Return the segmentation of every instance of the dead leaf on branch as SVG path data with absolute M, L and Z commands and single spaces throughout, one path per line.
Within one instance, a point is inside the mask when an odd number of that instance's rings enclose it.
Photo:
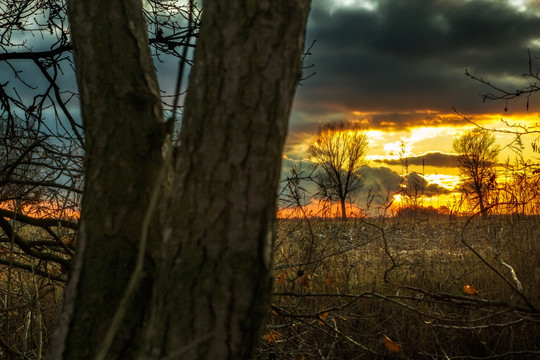
M 285 282 L 287 277 L 286 272 L 283 272 L 277 276 L 275 280 L 276 281 L 276 285 L 280 285 L 284 283 Z
M 392 341 L 389 337 L 384 334 L 383 335 L 383 341 L 385 346 L 389 352 L 394 353 L 399 353 L 401 349 L 401 345 Z
M 312 290 L 311 281 L 311 276 L 306 272 L 304 272 L 303 275 L 298 278 L 298 283 L 307 290 L 310 291 Z
M 318 323 L 322 325 L 324 325 L 324 321 L 323 320 L 327 318 L 329 314 L 328 312 L 324 312 L 320 314 L 319 313 L 318 318 L 319 318 Z
M 277 331 L 275 331 L 271 330 L 264 335 L 264 338 L 270 343 L 276 343 L 278 338 L 281 334 Z
M 325 279 L 325 283 L 326 285 L 329 289 L 333 289 L 335 286 L 335 281 L 334 277 L 330 276 L 329 276 Z
M 476 288 L 470 285 L 466 284 L 467 285 L 463 285 L 463 290 L 466 294 L 470 295 L 474 295 L 479 296 L 478 292 Z

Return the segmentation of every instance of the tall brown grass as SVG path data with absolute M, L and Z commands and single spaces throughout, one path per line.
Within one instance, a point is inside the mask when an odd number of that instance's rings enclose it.
M 57 278 L 63 270 L 58 266 L 32 257 L 19 250 L 8 240 L 0 243 L 0 259 L 4 261 L 0 265 L 0 359 L 43 359 L 47 346 L 49 336 L 55 325 L 60 308 L 63 288 L 63 282 L 55 281 L 51 277 Z M 38 240 L 47 238 L 47 234 L 43 230 L 29 226 L 17 230 L 18 234 Z
M 275 259 L 275 288 L 273 306 L 266 330 L 261 338 L 258 359 L 377 359 L 392 358 L 415 359 L 540 359 L 540 217 L 494 216 L 474 219 L 438 216 L 421 218 L 393 218 L 344 222 L 335 220 L 283 220 L 279 222 Z
M 275 285 L 272 309 L 256 355 L 259 359 L 540 359 L 540 218 L 531 216 L 492 216 L 473 218 L 443 216 L 413 218 L 352 219 L 346 222 L 329 219 L 278 220 L 274 269 Z M 0 244 L 3 257 L 15 263 L 30 265 L 27 270 L 7 265 L 0 266 L 0 359 L 43 359 L 49 336 L 54 326 L 60 306 L 63 283 L 42 275 L 47 272 L 53 275 L 63 270 L 23 254 L 10 252 L 9 242 Z M 47 236 L 39 231 L 33 237 Z M 20 231 L 35 231 L 29 227 Z

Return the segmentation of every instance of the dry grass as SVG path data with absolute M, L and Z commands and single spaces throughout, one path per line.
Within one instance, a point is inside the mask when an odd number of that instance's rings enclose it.
M 276 250 L 274 306 L 257 355 L 259 359 L 328 359 L 391 358 L 428 359 L 499 358 L 536 359 L 540 357 L 540 263 L 540 218 L 493 217 L 477 219 L 439 217 L 422 219 L 382 219 L 373 221 L 285 220 L 280 222 Z M 522 284 L 523 292 L 518 291 L 516 278 Z M 477 294 L 466 294 L 463 285 L 469 285 L 468 290 Z M 515 271 L 515 280 L 509 267 Z
M 257 353 L 257 359 L 479 359 L 540 359 L 540 217 L 494 217 L 469 219 L 439 217 L 421 219 L 392 218 L 371 220 L 283 220 L 279 220 L 275 254 L 275 286 L 273 307 Z M 46 277 L 1 264 L 0 272 L 0 358 L 23 359 L 42 359 L 60 307 L 62 284 Z M 62 270 L 19 253 L 7 253 L 15 262 L 31 264 L 36 270 L 54 273 Z M 468 285 L 478 294 L 466 294 L 463 285 Z M 9 243 L 2 243 L 0 251 L 7 252 Z
M 0 359 L 43 359 L 47 346 L 47 341 L 54 326 L 61 305 L 63 285 L 61 282 L 54 281 L 49 277 L 41 276 L 37 274 L 61 274 L 60 266 L 51 264 L 30 257 L 5 242 L 0 244 L 1 256 L 8 264 L 0 264 Z M 39 239 L 48 237 L 42 230 L 28 226 L 17 230 L 22 236 Z

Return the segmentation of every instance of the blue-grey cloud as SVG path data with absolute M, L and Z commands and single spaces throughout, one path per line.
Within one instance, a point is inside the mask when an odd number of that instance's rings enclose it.
M 540 18 L 535 12 L 519 11 L 503 0 L 416 0 L 400 1 L 384 0 L 374 1 L 375 11 L 362 8 L 333 8 L 331 2 L 315 1 L 308 25 L 308 41 L 317 40 L 307 61 L 315 64 L 316 75 L 299 87 L 295 110 L 319 116 L 325 112 L 351 110 L 405 113 L 401 120 L 413 123 L 422 120 L 411 112 L 420 109 L 433 109 L 448 114 L 454 106 L 467 113 L 501 112 L 505 105 L 500 103 L 483 103 L 479 95 L 489 91 L 485 86 L 464 76 L 466 69 L 495 83 L 511 88 L 518 86 L 517 80 L 527 68 L 527 49 L 540 55 L 540 49 L 533 41 L 540 39 Z
M 452 192 L 450 190 L 433 183 L 429 183 L 422 175 L 416 172 L 412 172 L 404 176 L 404 183 L 406 186 L 406 193 L 411 196 L 434 196 L 444 194 L 448 194 Z
M 408 157 L 404 159 L 377 159 L 373 161 L 376 163 L 380 163 L 388 165 L 404 165 L 405 163 L 408 165 L 424 166 L 443 167 L 455 167 L 458 165 L 457 160 L 457 154 L 449 154 L 438 152 L 430 152 L 420 155 L 416 156 Z

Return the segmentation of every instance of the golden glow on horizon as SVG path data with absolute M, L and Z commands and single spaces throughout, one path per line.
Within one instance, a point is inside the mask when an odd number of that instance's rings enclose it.
M 401 113 L 389 112 L 371 112 L 353 111 L 341 114 L 345 118 L 365 126 L 369 143 L 366 159 L 370 167 L 387 167 L 402 176 L 404 170 L 399 160 L 403 143 L 405 147 L 404 156 L 410 159 L 431 153 L 454 154 L 452 143 L 456 137 L 475 128 L 475 125 L 464 120 L 456 113 L 442 113 L 429 109 Z M 427 207 L 432 206 L 436 208 L 443 206 L 457 212 L 460 205 L 463 211 L 465 206 L 461 201 L 461 194 L 455 190 L 460 181 L 458 167 L 451 167 L 431 163 L 424 166 L 417 161 L 409 161 L 407 169 L 409 173 L 415 172 L 421 174 L 429 184 L 434 184 L 450 191 L 450 193 L 422 197 L 419 205 Z M 499 159 L 500 163 L 515 159 L 515 155 L 508 146 L 515 138 L 513 134 L 499 132 L 503 130 L 521 130 L 525 127 L 540 129 L 540 120 L 539 113 L 532 113 L 486 114 L 465 115 L 471 121 L 489 130 L 500 130 L 494 132 L 497 142 L 502 149 Z M 303 134 L 295 134 L 294 145 L 287 148 L 286 154 L 290 154 L 289 159 L 306 159 L 305 152 L 315 136 L 315 132 L 307 132 Z M 522 135 L 525 159 L 540 158 L 532 151 L 531 142 L 538 134 Z M 407 199 L 395 195 L 392 207 L 405 204 Z M 510 179 L 504 174 L 501 167 L 499 174 L 499 184 L 507 183 Z M 320 211 L 319 203 L 311 203 L 310 208 L 313 213 Z M 379 126 L 384 117 L 388 117 L 385 123 L 393 126 Z M 408 125 L 401 128 L 396 119 L 401 119 L 401 123 Z M 373 123 L 375 118 L 379 120 L 379 125 Z M 334 118 L 340 118 L 337 113 Z
M 431 196 L 423 196 L 417 199 L 415 204 L 421 208 L 428 208 L 430 207 L 436 209 L 446 208 L 451 210 L 453 212 L 459 211 L 458 205 L 460 202 L 461 193 L 455 192 L 447 194 L 442 194 Z M 392 210 L 396 211 L 400 208 L 405 208 L 412 205 L 415 202 L 408 198 L 400 194 L 394 194 L 394 201 L 392 205 Z
M 80 217 L 80 212 L 69 208 L 64 208 L 43 201 L 37 204 L 31 204 L 23 205 L 20 211 L 22 215 L 28 216 L 36 218 L 57 218 L 77 221 Z M 13 206 L 9 206 L 11 201 L 4 201 L 0 203 L 0 208 L 5 209 L 3 210 L 13 211 Z
M 396 141 L 394 142 L 389 142 L 385 144 L 384 143 L 383 149 L 389 154 L 388 159 L 398 159 L 403 156 L 404 157 L 411 156 L 412 154 L 410 150 L 410 146 L 409 146 L 405 143 L 401 141 Z
M 286 208 L 278 209 L 277 214 L 277 218 L 282 219 L 287 219 L 308 217 L 317 217 L 330 218 L 341 217 L 341 204 L 337 202 L 331 204 L 315 199 L 311 199 L 310 203 L 302 207 L 302 209 L 296 208 Z M 352 218 L 365 216 L 365 211 L 354 205 L 348 202 L 346 204 L 346 209 L 347 217 Z
M 372 162 L 388 160 L 397 160 L 399 159 L 399 155 L 395 154 L 391 155 L 367 155 L 366 158 L 367 162 L 368 160 L 368 166 Z
M 405 128 L 370 128 L 370 123 L 368 119 L 374 116 L 389 115 L 394 114 L 389 112 L 369 112 L 353 111 L 349 113 L 352 121 L 366 125 L 367 136 L 370 143 L 368 150 L 368 159 L 394 158 L 400 153 L 400 146 L 402 142 L 406 145 L 406 156 L 416 156 L 429 152 L 453 153 L 452 146 L 453 139 L 466 131 L 472 130 L 475 126 L 467 122 L 454 113 L 441 113 L 428 109 L 399 114 L 412 116 L 409 123 L 417 123 L 418 126 L 409 126 Z M 518 113 L 514 114 L 484 114 L 467 116 L 470 120 L 488 129 L 507 130 L 513 130 L 500 120 L 504 119 L 509 125 L 515 125 L 514 130 L 520 125 L 532 127 L 540 125 L 540 118 L 538 113 Z M 302 134 L 296 134 L 294 139 L 295 143 L 292 147 L 287 149 L 285 153 L 295 153 L 303 158 L 310 141 L 314 138 L 315 133 L 306 133 Z M 495 132 L 497 142 L 503 147 L 513 140 L 514 135 Z M 427 121 L 421 120 L 429 115 L 437 117 L 439 125 L 435 124 L 426 126 Z M 531 155 L 530 146 L 526 146 L 527 156 Z M 297 159 L 299 156 L 291 156 Z M 503 152 L 502 156 L 507 156 Z
M 431 184 L 435 184 L 450 190 L 454 189 L 457 184 L 459 183 L 460 179 L 460 177 L 456 175 L 440 174 L 424 174 L 424 178 Z

